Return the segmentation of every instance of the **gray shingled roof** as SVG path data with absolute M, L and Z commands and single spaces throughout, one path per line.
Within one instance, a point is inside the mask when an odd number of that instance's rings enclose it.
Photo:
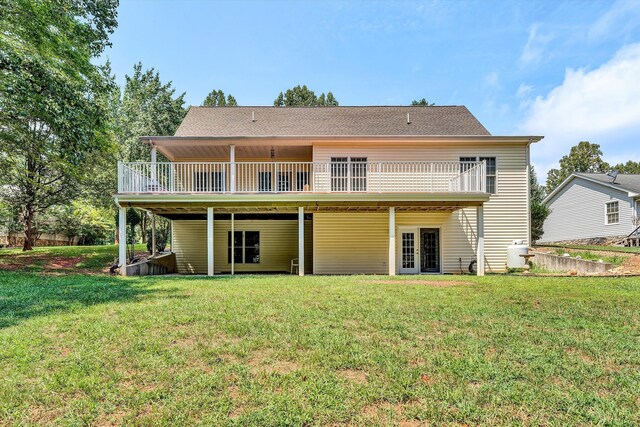
M 578 176 L 583 176 L 595 180 L 608 184 L 620 187 L 623 191 L 624 190 L 632 192 L 640 193 L 640 174 L 619 174 L 616 178 L 615 183 L 612 183 L 613 179 L 606 174 L 596 173 L 574 173 Z
M 175 134 L 181 137 L 214 137 L 303 136 L 464 136 L 491 135 L 484 126 L 463 106 L 437 106 L 429 107 L 391 106 L 373 106 L 366 107 L 191 107 Z M 411 123 L 407 125 L 407 112 Z M 251 121 L 253 112 L 256 121 Z

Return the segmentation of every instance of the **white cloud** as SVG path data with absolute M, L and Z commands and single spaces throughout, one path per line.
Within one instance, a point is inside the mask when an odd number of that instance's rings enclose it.
M 540 33 L 540 24 L 536 23 L 529 28 L 529 35 L 520 57 L 520 61 L 521 65 L 526 66 L 532 65 L 537 63 L 541 60 L 547 45 L 553 38 L 553 35 L 549 34 Z
M 558 160 L 569 151 L 570 147 L 582 140 L 586 140 L 600 144 L 606 160 L 613 162 L 617 159 L 640 159 L 640 145 L 637 141 L 640 134 L 640 43 L 626 46 L 619 50 L 610 61 L 591 71 L 567 69 L 563 83 L 553 89 L 544 97 L 539 96 L 532 101 L 519 130 L 522 134 L 545 135 L 545 139 L 532 149 L 532 159 L 539 173 L 546 175 L 546 171 L 557 164 Z
M 533 90 L 533 86 L 523 83 L 521 83 L 518 88 L 516 94 L 517 98 L 522 98 L 530 94 Z
M 497 72 L 493 71 L 484 76 L 484 83 L 486 87 L 494 89 L 498 89 L 501 87 L 499 75 Z
M 614 3 L 611 8 L 596 21 L 588 30 L 588 38 L 593 41 L 611 38 L 617 38 L 628 33 L 640 24 L 640 3 L 636 0 L 622 0 Z

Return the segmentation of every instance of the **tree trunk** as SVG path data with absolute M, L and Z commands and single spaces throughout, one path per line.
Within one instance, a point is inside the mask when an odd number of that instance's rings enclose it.
M 25 236 L 23 246 L 23 251 L 28 251 L 32 250 L 35 243 L 36 230 L 33 228 L 33 224 L 35 217 L 35 211 L 32 205 L 28 205 L 25 210 L 25 232 L 24 230 Z
M 119 226 L 116 226 L 115 231 L 115 235 L 114 242 L 115 244 L 119 244 Z
M 146 244 L 146 227 L 147 217 L 146 212 L 142 211 L 141 214 L 140 228 L 141 230 L 141 239 L 143 244 Z

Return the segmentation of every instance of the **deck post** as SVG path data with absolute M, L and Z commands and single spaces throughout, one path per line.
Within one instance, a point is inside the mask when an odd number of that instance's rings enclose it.
M 236 173 L 235 150 L 235 145 L 231 143 L 230 148 L 230 192 L 235 194 L 236 190 Z
M 299 276 L 304 276 L 305 263 L 304 256 L 304 220 L 304 207 L 298 207 L 298 272 Z
M 477 253 L 477 276 L 484 276 L 485 274 L 484 237 L 484 218 L 483 205 L 476 207 L 477 213 Z
M 395 212 L 395 207 L 390 207 L 389 210 L 389 249 L 388 270 L 389 268 L 388 275 L 392 276 L 396 275 L 396 247 Z
M 126 208 L 120 206 L 119 211 L 119 253 L 120 271 L 121 276 L 127 276 L 126 265 L 127 246 L 126 235 Z
M 156 232 L 156 216 L 153 212 L 152 215 L 152 243 L 152 257 L 154 257 L 157 255 Z
M 235 214 L 231 212 L 231 274 L 234 275 L 235 273 Z
M 154 187 L 154 189 L 158 187 L 156 185 L 157 181 L 157 150 L 155 146 L 156 145 L 152 145 L 151 152 L 151 183 Z
M 208 272 L 208 276 L 214 276 L 214 213 L 212 207 L 207 207 L 207 250 Z

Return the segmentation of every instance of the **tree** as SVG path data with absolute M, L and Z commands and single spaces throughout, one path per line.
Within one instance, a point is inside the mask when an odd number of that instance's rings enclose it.
M 120 151 L 120 159 L 124 161 L 150 161 L 150 150 L 147 145 L 139 141 L 139 137 L 144 135 L 165 136 L 172 136 L 180 124 L 186 112 L 183 106 L 185 93 L 174 97 L 176 91 L 171 82 L 163 84 L 158 73 L 153 68 L 143 71 L 141 63 L 137 63 L 131 76 L 125 75 L 126 82 L 120 97 L 113 100 L 112 110 L 114 111 L 115 126 L 114 130 Z
M 413 100 L 411 104 L 413 106 L 432 106 L 436 105 L 434 103 L 430 103 L 424 98 L 423 98 L 419 100 Z
M 603 173 L 610 170 L 610 166 L 602 158 L 602 152 L 598 144 L 593 144 L 587 141 L 582 141 L 571 149 L 569 155 L 563 156 L 560 161 L 560 168 L 549 170 L 547 178 L 546 189 L 549 193 L 559 186 L 562 182 L 574 172 L 597 173 Z
M 640 174 L 640 162 L 637 162 L 630 160 L 625 163 L 616 164 L 612 169 L 617 170 L 621 173 L 626 174 Z
M 338 106 L 339 104 L 334 95 L 329 91 L 326 96 L 323 92 L 319 97 L 305 85 L 301 86 L 299 85 L 287 90 L 284 92 L 280 92 L 278 96 L 274 101 L 274 106 L 282 107 L 293 106 L 305 106 L 309 107 L 318 106 Z
M 114 85 L 106 69 L 93 62 L 109 44 L 109 36 L 117 25 L 116 16 L 117 1 L 69 0 L 45 1 L 15 0 L 3 0 L 1 5 L 0 32 L 0 150 L 0 167 L 8 184 L 3 186 L 3 199 L 19 209 L 24 228 L 24 250 L 32 250 L 37 234 L 37 217 L 49 207 L 71 199 L 78 194 L 80 186 L 87 174 L 86 165 L 95 154 L 103 151 L 108 145 L 106 96 Z
M 136 161 L 150 161 L 150 147 L 138 139 L 143 135 L 166 136 L 174 135 L 186 112 L 183 106 L 185 93 L 175 96 L 176 89 L 172 87 L 172 82 L 162 83 L 159 73 L 153 67 L 144 71 L 141 63 L 136 63 L 134 67 L 133 74 L 125 76 L 126 81 L 122 94 L 112 98 L 112 113 L 114 117 L 114 132 L 119 149 L 119 158 L 123 161 L 131 162 Z M 147 218 L 145 214 L 139 222 L 143 244 L 146 240 Z M 113 177 L 117 175 L 115 161 L 112 165 Z M 112 179 L 113 185 L 115 186 L 116 180 Z
M 542 203 L 545 197 L 544 188 L 539 185 L 534 168 L 531 166 L 530 174 L 529 178 L 530 182 L 530 212 L 531 240 L 534 242 L 541 238 L 543 234 L 543 226 L 544 222 L 550 213 L 550 209 L 544 204 Z
M 230 94 L 225 98 L 225 93 L 221 90 L 214 90 L 209 93 L 205 99 L 202 104 L 203 106 L 226 107 L 232 107 L 237 106 L 237 102 L 235 98 Z
M 156 251 L 159 253 L 164 252 L 164 251 L 169 240 L 171 228 L 171 221 L 167 219 L 160 216 L 156 216 Z M 149 253 L 152 253 L 152 231 L 150 228 L 147 232 L 147 241 L 146 246 Z

